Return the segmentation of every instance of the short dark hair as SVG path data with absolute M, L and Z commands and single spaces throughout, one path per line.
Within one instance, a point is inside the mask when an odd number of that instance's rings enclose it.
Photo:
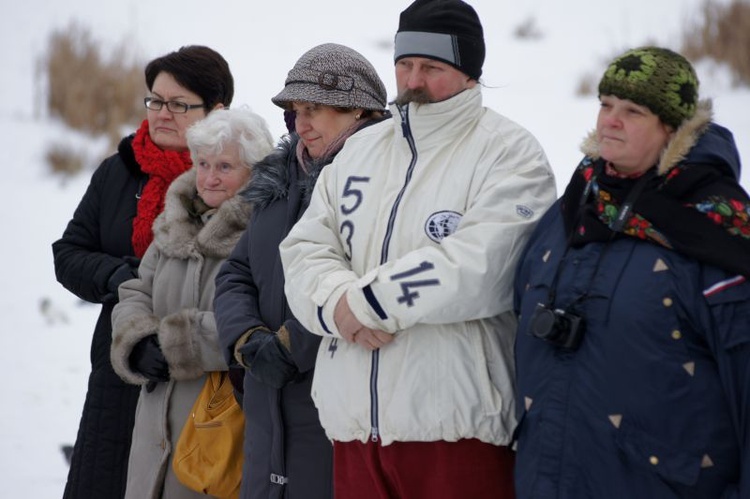
M 207 46 L 193 45 L 182 47 L 178 50 L 154 59 L 148 63 L 145 69 L 145 76 L 147 87 L 151 92 L 156 77 L 162 72 L 168 73 L 182 86 L 201 97 L 207 112 L 220 103 L 228 108 L 232 101 L 234 93 L 234 80 L 227 61 L 217 52 Z

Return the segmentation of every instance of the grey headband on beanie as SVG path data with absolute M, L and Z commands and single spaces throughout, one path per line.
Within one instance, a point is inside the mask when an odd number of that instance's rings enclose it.
M 446 34 L 418 32 L 399 32 L 396 36 L 394 57 L 396 61 L 411 54 L 416 54 L 447 62 L 454 66 L 461 67 L 461 55 L 459 51 L 452 35 Z
M 440 61 L 449 64 L 477 81 L 481 77 L 485 54 L 485 46 L 482 26 L 476 11 L 469 5 L 461 0 L 416 0 L 401 13 L 399 25 L 395 40 L 395 49 L 394 58 L 395 62 L 405 57 L 423 57 Z
M 385 86 L 372 65 L 366 58 L 353 49 L 339 44 L 327 43 L 315 47 L 303 54 L 287 75 L 284 88 L 279 94 L 272 98 L 272 102 L 278 106 L 287 109 L 292 102 L 305 102 L 347 108 L 361 108 L 371 110 L 383 110 L 386 106 L 387 96 Z

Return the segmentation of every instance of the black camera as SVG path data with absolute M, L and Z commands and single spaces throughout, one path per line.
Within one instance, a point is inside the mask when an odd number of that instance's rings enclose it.
M 585 323 L 582 317 L 561 309 L 552 309 L 543 304 L 539 303 L 535 309 L 529 323 L 530 334 L 536 337 L 567 350 L 576 350 L 580 344 L 584 334 L 585 328 Z

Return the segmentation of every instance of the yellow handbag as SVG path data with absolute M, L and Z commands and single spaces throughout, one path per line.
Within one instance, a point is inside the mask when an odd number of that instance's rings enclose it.
M 210 372 L 202 389 L 198 396 L 177 442 L 172 462 L 174 472 L 181 483 L 193 490 L 222 499 L 235 499 L 239 497 L 239 493 L 243 462 L 243 441 L 244 415 L 234 396 L 232 384 L 226 372 Z

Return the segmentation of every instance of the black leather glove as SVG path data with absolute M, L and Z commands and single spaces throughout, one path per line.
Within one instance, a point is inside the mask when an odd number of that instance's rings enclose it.
M 280 340 L 276 333 L 260 329 L 252 333 L 245 344 L 239 347 L 238 351 L 242 356 L 243 363 L 250 373 L 257 379 L 267 385 L 277 389 L 281 388 L 291 381 L 296 376 L 298 371 L 290 353 Z
M 138 269 L 140 262 L 139 258 L 132 256 L 123 256 L 124 263 L 117 267 L 113 273 L 109 278 L 107 284 L 107 288 L 109 292 L 108 297 L 117 301 L 118 299 L 118 291 L 119 285 L 128 280 L 138 277 Z
M 244 384 L 245 368 L 235 362 L 229 366 L 228 372 L 228 376 L 233 388 L 234 396 L 241 408 L 243 404 Z
M 142 338 L 134 347 L 129 357 L 130 369 L 142 375 L 152 382 L 165 382 L 170 380 L 168 365 L 167 361 L 161 350 L 157 335 L 153 334 Z

